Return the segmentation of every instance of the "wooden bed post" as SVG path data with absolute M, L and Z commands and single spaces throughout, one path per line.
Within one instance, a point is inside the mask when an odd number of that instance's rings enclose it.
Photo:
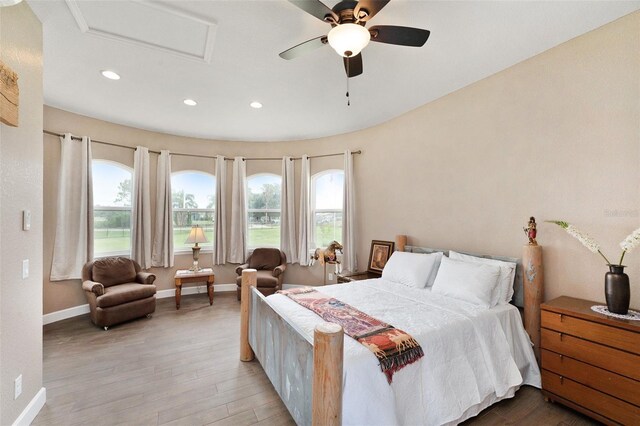
M 534 353 L 539 364 L 540 362 L 541 319 L 541 313 L 540 306 L 544 299 L 544 271 L 542 259 L 542 247 L 536 244 L 531 244 L 523 246 L 523 262 L 524 312 L 524 326 L 534 345 Z
M 400 251 L 403 252 L 405 251 L 405 247 L 407 243 L 407 236 L 405 235 L 396 235 L 395 242 L 395 247 L 396 251 Z
M 313 365 L 312 406 L 312 426 L 339 426 L 342 422 L 342 392 L 343 370 L 343 353 L 344 331 L 340 325 L 333 323 L 326 322 L 315 326 L 314 336 Z
M 246 269 L 242 271 L 241 292 L 241 319 L 240 342 L 240 361 L 252 361 L 254 358 L 254 354 L 249 342 L 249 332 L 251 292 L 251 287 L 256 287 L 257 277 L 257 273 L 256 269 Z

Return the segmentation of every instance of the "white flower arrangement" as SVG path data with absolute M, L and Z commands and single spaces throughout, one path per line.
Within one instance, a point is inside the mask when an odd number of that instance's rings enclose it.
M 564 221 L 556 221 L 546 221 L 546 222 L 555 224 L 564 229 L 570 235 L 578 240 L 584 246 L 592 252 L 600 254 L 609 266 L 611 264 L 601 251 L 600 246 L 592 237 L 576 228 L 572 225 Z M 625 254 L 640 245 L 640 228 L 638 228 L 625 238 L 620 244 L 622 252 L 618 265 L 621 265 Z

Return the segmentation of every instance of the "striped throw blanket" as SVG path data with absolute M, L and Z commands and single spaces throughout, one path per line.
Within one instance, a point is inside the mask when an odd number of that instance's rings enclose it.
M 321 293 L 310 287 L 303 287 L 278 292 L 288 297 L 297 303 L 314 312 L 326 321 L 338 324 L 343 327 L 345 333 L 369 349 L 379 360 L 381 369 L 390 385 L 394 373 L 424 356 L 423 350 L 414 338 L 407 333 L 388 324 L 374 318 L 345 303 Z

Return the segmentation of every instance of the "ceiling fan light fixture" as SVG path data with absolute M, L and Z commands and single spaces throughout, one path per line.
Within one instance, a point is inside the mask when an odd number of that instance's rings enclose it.
M 360 25 L 352 23 L 346 23 L 344 24 L 338 25 L 331 29 L 327 36 L 330 46 L 340 55 L 344 57 L 352 57 L 357 55 L 366 47 L 370 40 L 370 33 L 366 28 Z

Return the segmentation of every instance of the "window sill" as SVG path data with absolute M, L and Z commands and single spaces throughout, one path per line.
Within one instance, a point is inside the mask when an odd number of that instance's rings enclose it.
M 111 257 L 120 257 L 131 258 L 131 254 L 128 250 L 127 252 L 110 252 L 104 253 L 96 254 L 95 253 L 93 258 L 94 260 Z
M 193 251 L 190 249 L 186 249 L 188 250 L 181 249 L 183 250 L 174 250 L 174 255 L 186 255 L 184 254 L 192 255 Z M 213 249 L 212 247 L 208 248 L 201 247 L 200 253 L 203 254 L 209 253 L 213 253 Z

